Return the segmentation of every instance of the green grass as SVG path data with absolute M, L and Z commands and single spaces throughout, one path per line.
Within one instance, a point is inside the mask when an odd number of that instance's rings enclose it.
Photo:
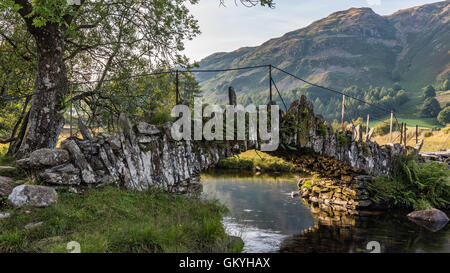
M 232 157 L 222 160 L 218 163 L 217 168 L 222 169 L 247 170 L 266 172 L 293 172 L 302 171 L 292 163 L 286 161 L 280 158 L 272 156 L 266 153 L 254 150 L 249 150 L 237 156 Z
M 9 218 L 0 220 L 0 252 L 69 252 L 66 248 L 68 242 L 75 241 L 80 243 L 82 252 L 93 252 L 97 253 L 112 252 L 187 252 L 191 253 L 204 252 L 240 252 L 243 246 L 240 240 L 232 239 L 227 235 L 221 222 L 223 214 L 227 212 L 226 208 L 216 202 L 202 200 L 198 198 L 176 195 L 154 190 L 145 193 L 126 191 L 114 188 L 91 189 L 80 195 L 62 195 L 57 203 L 43 209 L 33 209 L 30 214 L 25 214 L 23 209 L 8 208 L 13 215 Z M 24 225 L 44 221 L 42 226 L 29 230 L 24 230 Z

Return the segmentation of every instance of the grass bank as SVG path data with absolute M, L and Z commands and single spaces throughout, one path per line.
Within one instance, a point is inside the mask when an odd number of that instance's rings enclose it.
M 227 158 L 222 160 L 218 163 L 217 168 L 222 169 L 244 170 L 264 172 L 270 173 L 271 172 L 299 172 L 303 171 L 294 165 L 294 164 L 277 157 L 275 157 L 263 152 L 254 150 L 250 150 L 233 157 Z
M 67 252 L 67 243 L 73 241 L 80 243 L 81 252 L 93 252 L 97 253 L 112 252 L 187 252 L 191 253 L 204 252 L 240 252 L 244 244 L 239 240 L 233 239 L 227 235 L 221 222 L 222 215 L 227 212 L 226 208 L 217 202 L 213 202 L 185 196 L 174 195 L 154 190 L 144 193 L 126 191 L 114 188 L 92 189 L 80 195 L 61 195 L 57 203 L 43 209 L 32 209 L 30 214 L 25 213 L 25 209 L 18 209 L 8 208 L 12 215 L 8 218 L 0 220 L 0 252 Z M 24 230 L 25 224 L 43 222 L 41 226 L 28 230 Z

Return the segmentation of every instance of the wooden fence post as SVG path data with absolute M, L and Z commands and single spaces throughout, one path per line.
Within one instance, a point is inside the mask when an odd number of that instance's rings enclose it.
M 344 123 L 345 107 L 345 94 L 343 94 L 342 105 L 341 121 L 341 124 L 342 132 L 344 132 Z
M 271 105 L 272 101 L 272 65 L 269 65 L 269 80 L 270 84 L 269 86 L 270 98 L 269 102 Z
M 366 130 L 366 137 L 368 134 L 369 130 L 369 126 L 370 114 L 367 114 Z
M 418 125 L 416 125 L 416 145 L 418 142 Z
M 392 133 L 393 117 L 393 113 L 391 110 L 390 121 L 390 130 L 389 139 L 389 143 L 392 143 Z
M 406 148 L 407 142 L 407 125 L 405 121 L 404 126 L 404 144 Z
M 400 124 L 400 144 L 404 143 L 403 142 L 403 124 L 404 126 L 403 122 L 401 123 Z

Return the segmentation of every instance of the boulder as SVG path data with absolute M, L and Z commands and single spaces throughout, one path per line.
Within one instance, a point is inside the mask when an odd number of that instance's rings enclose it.
M 34 207 L 45 207 L 57 201 L 57 193 L 54 188 L 44 186 L 30 185 L 21 185 L 14 188 L 12 192 L 8 198 L 9 203 L 17 207 L 27 206 Z
M 6 177 L 0 176 L 0 197 L 7 197 L 12 191 L 14 187 L 15 181 L 12 179 L 8 177 Z
M 67 163 L 70 159 L 68 151 L 63 149 L 51 149 L 46 148 L 40 149 L 32 152 L 29 158 L 21 159 L 16 162 L 17 166 L 25 170 L 30 169 L 39 169 L 61 165 Z
M 449 219 L 445 213 L 437 209 L 434 208 L 432 209 L 415 211 L 408 214 L 407 216 L 410 218 L 421 221 L 430 222 L 434 223 L 443 222 L 448 223 Z

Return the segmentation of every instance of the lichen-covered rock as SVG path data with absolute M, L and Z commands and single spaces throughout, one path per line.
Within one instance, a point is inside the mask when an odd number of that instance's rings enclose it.
M 93 184 L 97 183 L 95 175 L 93 170 L 91 166 L 77 144 L 74 139 L 69 139 L 61 143 L 61 147 L 65 149 L 69 152 L 73 162 L 81 171 L 81 177 L 84 183 L 89 184 Z
M 7 197 L 12 191 L 14 187 L 15 181 L 12 179 L 8 177 L 4 177 L 0 176 L 0 197 Z
M 31 153 L 29 158 L 19 160 L 16 162 L 17 166 L 25 170 L 32 169 L 42 169 L 47 167 L 51 167 L 67 163 L 70 159 L 68 151 L 64 149 L 49 149 L 45 148 L 41 149 L 35 151 Z
M 80 185 L 81 183 L 80 173 L 82 172 L 72 164 L 66 164 L 47 169 L 39 174 L 42 181 L 49 184 L 62 185 Z
M 148 135 L 155 135 L 159 133 L 160 133 L 160 131 L 155 125 L 151 125 L 147 123 L 143 122 L 139 122 L 136 126 L 137 131 L 139 134 Z
M 45 186 L 29 185 L 21 185 L 14 188 L 12 192 L 8 198 L 9 203 L 17 207 L 29 206 L 32 207 L 45 207 L 57 201 L 57 192 L 53 188 Z

